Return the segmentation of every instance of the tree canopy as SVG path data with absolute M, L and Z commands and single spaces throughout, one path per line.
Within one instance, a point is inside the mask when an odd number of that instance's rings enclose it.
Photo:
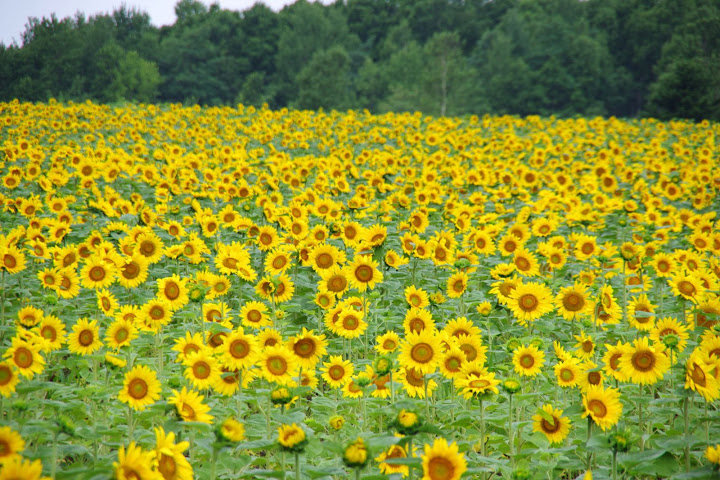
M 146 13 L 123 6 L 110 14 L 59 19 L 54 16 L 29 19 L 20 44 L 0 45 L 0 100 L 77 100 L 199 103 L 204 105 L 267 104 L 273 108 L 408 110 L 434 115 L 503 114 L 653 116 L 660 118 L 720 119 L 720 4 L 714 0 L 341 0 L 329 5 L 300 0 L 276 13 L 259 3 L 240 13 L 193 0 L 181 0 L 175 6 L 176 23 L 158 29 Z

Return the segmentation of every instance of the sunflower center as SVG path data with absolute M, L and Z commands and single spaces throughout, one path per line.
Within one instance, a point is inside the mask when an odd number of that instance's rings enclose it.
M 196 378 L 201 379 L 205 379 L 209 377 L 211 373 L 211 367 L 206 361 L 200 361 L 193 364 L 192 369 L 193 374 Z
M 150 241 L 143 241 L 140 246 L 140 251 L 143 255 L 148 256 L 152 256 L 155 252 L 156 251 L 156 247 L 154 243 Z
M 420 372 L 411 367 L 406 370 L 406 381 L 411 385 L 415 387 L 419 387 L 424 385 L 424 375 Z
M 117 343 L 121 343 L 128 339 L 129 335 L 128 329 L 122 328 L 116 331 L 114 338 Z
M 505 244 L 505 250 L 508 252 L 512 252 L 517 249 L 517 244 L 513 241 L 507 241 Z
M 415 362 L 422 363 L 428 363 L 433 359 L 434 353 L 432 346 L 428 344 L 423 342 L 424 343 L 419 343 L 413 346 L 411 350 L 411 357 Z
M 691 283 L 687 281 L 682 281 L 678 283 L 678 289 L 682 295 L 692 296 L 694 295 L 696 290 L 694 285 Z
M 149 389 L 146 381 L 140 378 L 134 378 L 129 382 L 128 387 L 128 394 L 133 398 L 137 400 L 143 399 L 147 396 Z
M 590 372 L 587 378 L 588 382 L 592 385 L 599 385 L 602 379 L 601 374 L 598 372 Z
M 363 283 L 367 283 L 371 281 L 373 277 L 373 270 L 371 266 L 365 265 L 361 265 L 355 269 L 355 278 L 359 281 Z
M 87 347 L 91 345 L 94 341 L 94 335 L 92 331 L 86 329 L 81 332 L 78 336 L 78 343 L 84 347 Z
M 420 332 L 424 330 L 425 328 L 425 324 L 423 320 L 419 318 L 413 318 L 409 323 L 409 327 L 411 331 L 416 332 Z
M 586 243 L 582 246 L 581 250 L 584 254 L 588 255 L 592 253 L 594 251 L 594 247 L 593 244 L 589 243 Z
M 259 241 L 264 245 L 269 245 L 272 243 L 272 239 L 271 235 L 267 234 L 268 233 L 264 233 L 259 236 Z
M 462 364 L 462 360 L 456 357 L 448 357 L 450 358 L 446 359 L 444 363 L 447 370 L 451 372 L 458 372 Z
M 333 292 L 340 292 L 346 289 L 347 284 L 347 280 L 342 276 L 336 275 L 331 278 L 327 283 L 329 290 Z
M 231 355 L 235 358 L 240 359 L 245 358 L 250 352 L 250 350 L 248 342 L 242 339 L 237 339 L 231 343 L 229 350 Z
M 618 370 L 621 356 L 620 352 L 612 355 L 609 361 L 610 366 L 612 370 Z
M 447 458 L 438 456 L 431 459 L 428 464 L 428 475 L 431 480 L 442 480 L 454 478 L 455 468 L 452 462 Z
M 328 376 L 334 380 L 335 381 L 342 379 L 345 374 L 345 370 L 342 366 L 338 365 L 332 365 L 328 370 Z
M 173 456 L 165 454 L 162 454 L 158 462 L 158 469 L 164 478 L 174 478 L 177 468 L 175 460 Z
M 532 368 L 535 364 L 535 360 L 533 356 L 531 355 L 524 355 L 520 358 L 519 363 L 523 368 L 528 369 Z
M 642 324 L 647 323 L 650 321 L 651 317 L 648 315 L 641 315 L 635 317 L 635 321 L 638 323 Z M 647 314 L 651 313 L 647 308 L 646 306 L 636 306 L 635 309 L 636 312 L 641 312 L 645 314 Z
M 568 382 L 572 381 L 575 377 L 574 373 L 569 369 L 563 369 L 559 375 L 560 379 L 564 382 Z
M 590 340 L 585 340 L 582 344 L 582 350 L 586 353 L 590 353 L 594 350 L 594 345 L 592 341 Z
M 692 372 L 691 377 L 694 383 L 701 386 L 701 387 L 705 387 L 707 382 L 706 381 L 706 374 L 699 365 L 695 364 L 694 363 Z
M 572 312 L 576 312 L 581 310 L 584 307 L 585 301 L 583 296 L 575 292 L 571 292 L 564 297 L 562 301 L 565 309 Z
M 133 261 L 129 263 L 124 266 L 122 271 L 123 277 L 129 280 L 135 279 L 140 273 L 140 268 L 138 264 Z
M 107 311 L 111 310 L 112 305 L 110 301 L 107 297 L 103 297 L 101 300 L 103 310 Z
M 327 253 L 323 252 L 323 253 L 319 254 L 316 259 L 316 263 L 319 268 L 325 269 L 330 268 L 333 264 L 333 259 L 331 255 Z
M 522 271 L 527 271 L 530 267 L 530 263 L 526 258 L 522 257 L 519 257 L 515 259 L 515 264 L 518 269 Z
M 181 405 L 180 410 L 181 416 L 187 420 L 193 421 L 196 417 L 196 413 L 194 409 L 189 405 L 187 403 L 183 402 Z
M 283 375 L 287 372 L 288 368 L 287 362 L 284 358 L 277 356 L 268 359 L 267 364 L 268 371 L 270 371 L 274 375 L 278 376 Z
M 633 366 L 637 371 L 644 372 L 652 371 L 655 365 L 656 361 L 655 355 L 649 351 L 640 351 L 633 354 L 631 361 Z
M 356 317 L 352 315 L 348 315 L 343 318 L 342 324 L 343 326 L 346 330 L 354 330 L 358 328 L 360 324 L 359 319 Z
M 453 290 L 456 292 L 463 292 L 465 289 L 465 284 L 463 280 L 459 279 L 453 283 Z
M 165 313 L 164 309 L 162 307 L 158 306 L 153 306 L 149 311 L 149 313 L 150 317 L 154 320 L 159 320 L 163 318 Z
M 387 340 L 384 340 L 382 345 L 385 350 L 393 350 L 397 347 L 397 343 L 393 340 L 389 339 L 385 339 Z
M 278 256 L 273 260 L 272 265 L 273 268 L 278 270 L 284 268 L 287 263 L 287 259 L 283 256 Z
M 101 266 L 93 266 L 89 272 L 89 276 L 93 281 L 98 282 L 102 281 L 105 277 L 106 273 L 105 269 Z
M 478 353 L 477 349 L 472 345 L 466 343 L 459 346 L 460 350 L 464 353 L 467 360 L 469 361 L 473 361 L 477 358 L 478 354 Z
M 557 417 L 553 416 L 554 423 L 552 424 L 545 419 L 541 420 L 541 428 L 545 433 L 550 434 L 557 432 L 561 427 L 560 421 Z
M 6 366 L 0 366 L 0 386 L 2 386 L 6 385 L 11 381 L 13 377 L 12 375 L 12 371 Z
M 519 305 L 521 309 L 527 312 L 531 312 L 535 310 L 538 306 L 539 302 L 536 296 L 532 294 L 525 294 L 520 297 Z
M 247 312 L 247 320 L 253 323 L 255 323 L 260 322 L 262 318 L 262 314 L 257 310 L 251 310 Z
M 422 302 L 420 297 L 418 295 L 414 294 L 409 297 L 409 303 L 414 307 L 415 307 L 419 308 Z
M 170 282 L 165 285 L 164 291 L 165 297 L 171 301 L 177 299 L 180 295 L 180 289 L 179 285 L 173 282 Z
M 316 344 L 312 339 L 306 338 L 301 339 L 295 344 L 294 349 L 295 354 L 303 358 L 308 358 L 312 357 L 316 350 Z
M 469 388 L 480 389 L 486 389 L 490 384 L 487 380 L 481 379 L 474 379 L 468 383 Z
M 65 267 L 72 265 L 76 261 L 76 257 L 74 253 L 69 253 L 64 257 L 62 263 L 64 268 Z
M 237 269 L 238 264 L 238 260 L 234 258 L 230 257 L 225 259 L 224 259 L 222 263 L 226 267 L 230 269 Z
M 603 402 L 597 399 L 594 399 L 589 402 L 588 407 L 589 409 L 595 417 L 602 418 L 606 416 L 608 412 L 607 407 Z
M 4 265 L 8 268 L 6 269 L 12 269 L 16 267 L 17 263 L 17 261 L 14 256 L 13 256 L 9 254 L 5 254 L 3 258 Z

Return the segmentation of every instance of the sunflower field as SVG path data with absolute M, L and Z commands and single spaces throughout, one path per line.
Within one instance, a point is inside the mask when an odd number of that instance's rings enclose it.
M 652 119 L 503 117 L 434 118 L 411 113 L 326 112 L 170 105 L 29 104 L 0 103 L 0 316 L 0 479 L 239 479 L 243 478 L 364 479 L 718 478 L 720 459 L 720 171 L 716 123 L 660 122 Z

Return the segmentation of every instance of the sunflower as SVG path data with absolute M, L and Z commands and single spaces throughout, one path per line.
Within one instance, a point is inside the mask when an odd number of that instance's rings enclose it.
M 690 389 L 699 393 L 705 398 L 706 402 L 711 402 L 720 397 L 720 383 L 712 372 L 713 368 L 703 361 L 702 355 L 698 353 L 691 354 L 686 363 L 686 374 L 685 389 Z
M 331 308 L 335 305 L 336 301 L 336 297 L 332 292 L 324 291 L 318 291 L 315 296 L 314 300 L 315 304 L 319 306 L 322 310 L 327 310 Z
M 314 369 L 316 365 L 327 352 L 326 348 L 328 343 L 324 335 L 315 335 L 313 330 L 308 331 L 304 326 L 300 334 L 290 338 L 287 342 L 287 347 L 293 352 L 300 367 L 304 369 Z
M 650 302 L 646 294 L 642 294 L 637 297 L 633 297 L 631 301 L 628 304 L 628 318 L 630 325 L 641 331 L 648 331 L 653 329 L 655 316 L 653 314 L 655 310 L 656 306 Z
M 584 413 L 582 415 L 583 418 L 590 416 L 594 423 L 604 431 L 615 425 L 619 420 L 622 413 L 623 407 L 620 401 L 620 393 L 617 389 L 611 388 L 604 389 L 602 386 L 591 386 L 583 396 Z
M 618 341 L 615 345 L 605 344 L 604 346 L 606 350 L 603 356 L 602 360 L 605 366 L 604 369 L 605 374 L 615 379 L 620 382 L 626 382 L 628 378 L 620 369 L 620 358 L 629 346 Z
M 293 296 L 295 289 L 294 284 L 290 278 L 284 274 L 272 277 L 268 276 L 263 277 L 256 286 L 255 290 L 258 295 L 265 299 L 273 298 L 275 302 L 282 303 L 289 301 Z
M 359 337 L 364 333 L 368 326 L 367 322 L 364 319 L 363 312 L 357 310 L 353 307 L 341 307 L 337 320 L 330 329 L 342 337 L 350 339 Z
M 720 336 L 713 335 L 711 332 L 709 332 L 703 335 L 701 342 L 699 346 L 699 350 L 710 358 L 715 358 L 720 359 Z
M 376 284 L 383 281 L 383 274 L 377 269 L 378 263 L 373 260 L 371 256 L 365 255 L 356 255 L 351 263 L 346 268 L 346 275 L 351 286 L 361 292 L 374 288 Z
M 259 351 L 257 340 L 253 335 L 245 334 L 242 329 L 237 329 L 227 335 L 218 350 L 220 354 L 219 360 L 226 368 L 234 370 L 239 369 L 248 369 L 255 364 Z
M 416 288 L 415 286 L 407 286 L 404 292 L 405 298 L 410 307 L 413 307 L 421 309 L 425 308 L 429 306 L 429 302 L 428 295 L 426 291 L 420 288 Z
M 18 372 L 16 371 L 14 363 L 12 363 L 8 360 L 0 362 L 0 395 L 7 398 L 14 394 L 19 380 Z
M 141 234 L 137 236 L 136 241 L 135 251 L 144 257 L 151 264 L 157 263 L 163 256 L 164 245 L 159 236 L 150 231 Z
M 182 420 L 190 422 L 198 422 L 212 424 L 214 417 L 208 413 L 211 409 L 203 403 L 204 396 L 193 390 L 188 391 L 185 386 L 181 391 L 173 390 L 173 395 L 168 399 L 168 403 L 175 406 L 177 413 Z
M 276 229 L 271 226 L 266 225 L 266 226 L 259 227 L 258 233 L 255 240 L 257 244 L 258 249 L 262 251 L 270 251 L 279 244 L 280 238 Z
M 310 265 L 317 273 L 321 273 L 336 266 L 343 265 L 346 261 L 346 257 L 344 252 L 333 245 L 325 244 L 321 244 L 314 247 L 310 253 L 309 260 Z
M 416 369 L 412 368 L 401 367 L 396 373 L 395 377 L 399 383 L 400 382 L 410 398 L 416 398 L 425 399 L 425 388 L 427 388 L 428 395 L 431 395 L 437 387 L 437 383 L 432 379 L 426 379 L 425 375 Z
M 504 278 L 492 284 L 492 287 L 489 293 L 495 295 L 499 303 L 506 305 L 512 301 L 511 296 L 514 291 L 521 282 L 517 276 L 510 278 Z
M 11 245 L 4 245 L 0 244 L 0 270 L 3 270 L 10 274 L 18 273 L 26 268 L 26 258 L 22 251 L 15 246 Z
M 379 353 L 384 354 L 393 353 L 398 347 L 400 343 L 400 338 L 398 334 L 392 331 L 389 331 L 381 335 L 376 338 L 376 343 L 375 348 Z
M 526 277 L 532 277 L 537 275 L 540 273 L 538 260 L 535 255 L 528 250 L 523 246 L 516 249 L 514 253 L 513 262 L 517 272 Z
M 588 260 L 592 258 L 598 254 L 599 248 L 595 237 L 589 236 L 584 234 L 580 234 L 577 239 L 575 243 L 575 248 L 574 252 L 576 257 L 581 261 Z
M 123 445 L 118 452 L 118 462 L 113 463 L 116 478 L 123 480 L 137 479 L 138 480 L 158 480 L 163 477 L 156 470 L 157 464 L 156 451 L 144 451 L 141 447 L 136 446 L 135 442 L 131 442 L 126 451 Z
M 38 459 L 33 461 L 24 458 L 19 455 L 15 455 L 8 458 L 0 467 L 0 480 L 13 480 L 17 479 L 24 480 L 48 480 L 50 477 L 42 477 L 43 468 L 41 460 Z M 136 477 L 140 480 L 144 479 Z
M 569 418 L 563 416 L 563 410 L 553 408 L 551 404 L 547 404 L 542 407 L 543 414 L 538 413 L 532 417 L 533 421 L 533 431 L 543 433 L 551 444 L 557 444 L 562 443 L 569 433 L 571 423 Z
M 495 378 L 495 374 L 491 372 L 484 372 L 483 374 L 477 375 L 473 373 L 463 378 L 458 378 L 456 382 L 457 388 L 461 389 L 461 394 L 467 399 L 471 398 L 474 396 L 482 396 L 489 393 L 499 394 L 499 391 L 497 387 L 501 382 Z
M 463 455 L 459 453 L 457 444 L 454 441 L 450 446 L 444 438 L 439 438 L 434 441 L 432 446 L 425 444 L 424 454 L 422 456 L 423 480 L 458 480 L 467 469 L 467 464 Z
M 407 458 L 406 447 L 399 444 L 391 445 L 387 450 L 385 450 L 374 460 L 380 464 L 378 466 L 382 474 L 389 475 L 396 473 L 400 474 L 404 477 L 408 476 L 409 465 L 384 462 L 388 459 L 400 459 Z M 414 453 L 417 448 L 413 448 Z
M 697 302 L 699 298 L 705 290 L 701 282 L 692 274 L 678 273 L 674 275 L 667 281 L 671 287 L 674 294 L 690 301 Z
M 555 305 L 558 311 L 565 319 L 570 320 L 578 319 L 592 313 L 592 304 L 589 299 L 586 287 L 580 283 L 576 282 L 575 284 L 561 288 L 555 299 Z
M 664 317 L 656 322 L 655 325 L 650 332 L 649 338 L 655 343 L 660 344 L 666 336 L 671 334 L 676 336 L 678 340 L 678 344 L 674 347 L 678 352 L 682 352 L 687 345 L 687 341 L 689 337 L 687 326 L 672 317 Z
M 329 361 L 323 363 L 323 367 L 321 367 L 322 377 L 328 384 L 332 388 L 340 388 L 351 379 L 354 372 L 354 365 L 348 360 L 344 360 L 339 356 L 330 356 Z
M 155 428 L 156 440 L 155 452 L 158 465 L 157 470 L 165 480 L 189 480 L 193 479 L 193 469 L 183 452 L 189 448 L 189 442 L 185 441 L 175 444 L 175 434 L 172 432 L 166 433 L 162 427 Z
M 293 377 L 297 376 L 298 363 L 292 352 L 284 346 L 278 345 L 269 347 L 265 347 L 260 354 L 258 363 L 262 371 L 264 378 L 270 382 L 280 385 L 287 385 L 293 383 Z
M 105 340 L 109 347 L 117 350 L 124 346 L 129 345 L 134 339 L 138 337 L 138 330 L 133 323 L 128 320 L 120 318 L 112 323 L 106 330 Z
M 664 347 L 660 344 L 650 345 L 647 337 L 643 337 L 634 341 L 632 346 L 628 346 L 620 358 L 619 363 L 620 371 L 633 382 L 641 385 L 657 383 L 670 368 L 670 360 L 664 353 Z
M 117 298 L 111 293 L 106 289 L 96 291 L 97 304 L 99 309 L 107 316 L 112 317 L 119 306 Z
M 260 302 L 250 301 L 243 305 L 243 306 L 240 310 L 239 318 L 243 326 L 255 329 L 260 329 L 272 325 L 272 322 L 270 318 L 267 314 L 268 309 L 266 305 Z
M 46 288 L 56 290 L 59 285 L 59 281 L 58 270 L 53 268 L 46 268 L 38 273 L 37 277 L 40 281 L 43 288 Z
M 404 342 L 400 344 L 401 351 L 398 360 L 403 366 L 413 368 L 423 374 L 433 373 L 436 369 L 443 353 L 439 337 L 436 330 L 432 329 L 428 329 L 418 333 L 412 332 L 407 334 Z
M 597 364 L 589 360 L 580 365 L 581 374 L 578 380 L 578 385 L 583 393 L 587 392 L 588 389 L 593 386 L 602 386 L 605 379 L 603 373 L 602 369 L 597 368 Z
M 155 298 L 149 300 L 141 309 L 144 323 L 148 329 L 154 332 L 159 331 L 161 327 L 170 323 L 172 319 L 172 311 L 169 304 L 165 299 Z
M 124 259 L 124 263 L 119 266 L 117 280 L 122 286 L 128 289 L 133 289 L 144 283 L 147 278 L 149 269 L 149 262 L 146 257 L 138 253 L 133 253 L 132 255 Z
M 548 247 L 544 250 L 543 254 L 546 258 L 548 268 L 553 271 L 561 269 L 567 262 L 567 256 L 563 250 L 559 248 L 553 247 Z
M 585 332 L 581 332 L 581 335 L 574 335 L 575 339 L 579 342 L 575 344 L 575 356 L 583 360 L 587 360 L 593 357 L 595 350 L 595 344 L 591 336 L 585 334 Z
M 519 374 L 525 376 L 535 376 L 540 372 L 545 360 L 545 354 L 534 345 L 531 344 L 527 346 L 521 346 L 516 349 L 513 354 L 513 359 L 514 371 Z
M 220 367 L 216 358 L 210 355 L 209 351 L 205 349 L 187 355 L 183 361 L 183 365 L 186 367 L 184 371 L 184 376 L 193 383 L 193 387 L 199 390 L 208 388 L 220 378 Z
M 613 295 L 613 289 L 611 285 L 607 284 L 602 287 L 599 300 L 596 304 L 594 312 L 595 312 L 596 322 L 598 325 L 613 324 L 618 324 L 622 316 L 622 309 L 616 300 Z
M 443 376 L 450 379 L 458 379 L 462 377 L 461 368 L 463 364 L 467 361 L 465 353 L 455 345 L 451 345 L 443 354 L 440 362 L 439 363 L 440 370 Z
M 278 428 L 278 443 L 282 449 L 286 451 L 297 452 L 302 451 L 302 450 L 307 442 L 307 438 L 305 432 L 301 427 L 294 423 L 290 425 L 284 424 Z
M 276 330 L 272 328 L 266 328 L 257 333 L 258 344 L 262 347 L 269 347 L 281 344 L 283 343 L 283 338 L 281 334 Z
M 234 418 L 229 418 L 224 421 L 220 429 L 220 433 L 225 440 L 232 442 L 239 442 L 245 439 L 245 425 Z
M 35 307 L 31 306 L 26 306 L 18 311 L 17 315 L 19 324 L 26 327 L 31 328 L 41 322 L 44 316 L 43 311 Z
M 526 284 L 520 283 L 510 294 L 510 299 L 507 305 L 513 313 L 520 324 L 524 325 L 539 318 L 543 315 L 552 311 L 554 307 L 552 303 L 552 291 L 546 286 L 539 283 L 532 283 Z
M 103 345 L 100 339 L 99 328 L 97 320 L 89 320 L 85 318 L 80 318 L 72 328 L 72 332 L 68 336 L 68 347 L 71 352 L 83 355 L 91 354 L 100 349 Z
M 486 355 L 488 348 L 482 345 L 482 338 L 478 335 L 466 335 L 462 334 L 456 337 L 451 337 L 452 343 L 460 349 L 465 354 L 466 361 L 471 362 L 476 362 L 480 364 L 484 364 L 486 360 Z
M 80 273 L 83 287 L 90 289 L 103 289 L 109 287 L 115 280 L 117 273 L 115 266 L 107 262 L 100 255 L 94 255 L 86 260 L 85 264 Z
M 182 279 L 176 274 L 169 277 L 158 279 L 157 284 L 157 297 L 165 301 L 173 311 L 179 310 L 189 302 L 188 289 L 187 285 L 188 279 Z
M 447 293 L 448 297 L 453 298 L 458 298 L 464 293 L 467 288 L 469 279 L 468 275 L 465 272 L 459 271 L 449 277 L 447 281 Z
M 291 254 L 287 248 L 279 247 L 269 252 L 266 257 L 264 263 L 265 271 L 272 275 L 278 275 L 286 272 L 293 264 Z
M 124 382 L 123 387 L 119 393 L 118 398 L 121 402 L 126 403 L 135 410 L 142 411 L 149 405 L 154 403 L 160 398 L 161 390 L 161 384 L 158 380 L 155 371 L 143 365 L 136 365 L 131 371 L 127 372 L 124 378 Z
M 506 256 L 512 255 L 517 249 L 523 246 L 523 242 L 514 235 L 510 234 L 505 234 L 498 242 L 497 248 L 500 252 L 501 255 Z
M 479 336 L 482 331 L 469 320 L 465 317 L 458 317 L 458 318 L 450 320 L 446 325 L 443 330 L 449 336 L 458 338 L 462 335 Z
M 418 333 L 427 329 L 434 329 L 436 325 L 429 310 L 412 307 L 406 314 L 403 322 L 403 326 L 406 334 L 412 332 Z
M 25 447 L 25 442 L 21 435 L 8 426 L 0 427 L 0 465 L 4 464 L 9 460 L 16 456 L 19 456 Z
M 480 255 L 491 255 L 495 253 L 496 247 L 492 237 L 489 232 L 482 230 L 476 230 L 473 234 L 471 240 L 473 249 Z

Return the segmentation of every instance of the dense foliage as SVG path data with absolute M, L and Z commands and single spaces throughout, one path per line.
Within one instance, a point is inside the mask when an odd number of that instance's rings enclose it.
M 159 29 L 151 25 L 149 15 L 122 7 L 111 14 L 91 17 L 30 19 L 19 45 L 0 46 L 0 100 L 78 100 L 200 103 L 205 105 L 266 104 L 273 108 L 369 109 L 374 112 L 406 110 L 435 115 L 502 114 L 653 116 L 661 118 L 720 119 L 720 29 L 720 8 L 715 0 L 467 0 L 340 0 L 328 6 L 301 0 L 277 13 L 260 4 L 242 12 L 225 10 L 193 0 L 181 0 L 176 6 L 176 23 Z

